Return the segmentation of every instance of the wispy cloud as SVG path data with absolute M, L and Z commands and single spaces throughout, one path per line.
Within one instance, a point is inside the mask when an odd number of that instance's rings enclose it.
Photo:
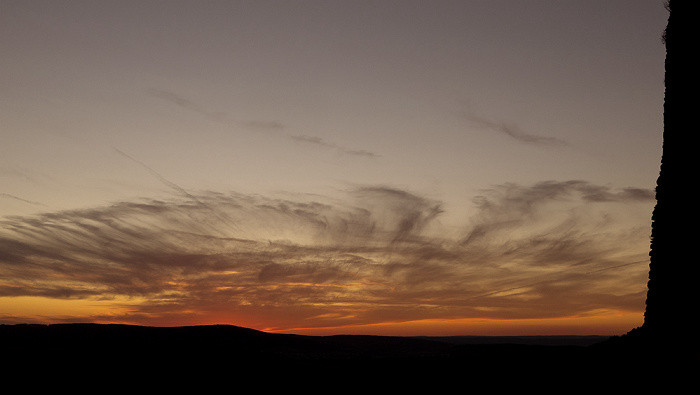
M 148 95 L 179 107 L 188 111 L 194 112 L 199 114 L 211 121 L 224 124 L 235 125 L 250 130 L 258 132 L 277 132 L 283 130 L 286 126 L 282 123 L 277 121 L 263 120 L 232 120 L 227 112 L 219 111 L 212 111 L 190 99 L 182 95 L 171 91 L 156 88 L 152 88 L 147 90 Z
M 163 100 L 169 103 L 190 111 L 198 113 L 214 121 L 221 122 L 226 120 L 227 113 L 223 112 L 210 111 L 186 97 L 171 91 L 154 88 L 151 88 L 146 91 L 151 96 Z
M 279 132 L 285 129 L 286 125 L 278 121 L 255 120 L 233 121 L 228 119 L 228 114 L 224 112 L 218 112 L 210 111 L 188 98 L 176 93 L 160 89 L 152 88 L 147 91 L 149 95 L 175 105 L 184 109 L 201 114 L 211 120 L 219 122 L 235 124 L 249 130 L 260 132 Z M 284 136 L 298 142 L 314 145 L 319 147 L 330 148 L 338 151 L 339 153 L 361 157 L 370 158 L 375 158 L 380 156 L 373 152 L 361 149 L 354 149 L 342 146 L 325 140 L 319 137 L 304 135 L 292 135 L 284 134 Z
M 0 193 L 0 198 L 7 198 L 24 202 L 25 203 L 33 205 L 42 205 L 41 203 L 22 198 L 11 194 L 4 193 Z
M 298 142 L 315 145 L 322 147 L 331 148 L 337 150 L 342 153 L 351 155 L 362 156 L 370 158 L 374 158 L 380 156 L 372 152 L 364 150 L 360 150 L 350 149 L 346 147 L 340 146 L 336 144 L 328 142 L 319 137 L 303 135 L 294 135 L 289 137 Z
M 383 186 L 352 189 L 343 202 L 322 197 L 287 199 L 230 193 L 204 193 L 167 201 L 150 199 L 122 202 L 109 206 L 3 219 L 0 234 L 0 296 L 39 296 L 53 298 L 138 298 L 127 315 L 110 318 L 129 322 L 159 324 L 173 317 L 194 316 L 211 320 L 256 323 L 262 327 L 331 326 L 433 318 L 481 317 L 498 318 L 527 318 L 568 316 L 603 309 L 638 310 L 644 299 L 649 225 L 641 217 L 623 226 L 610 218 L 635 205 L 651 205 L 650 194 L 633 188 L 619 190 L 575 180 L 529 185 L 507 184 L 490 188 L 474 200 L 474 211 L 459 232 L 439 226 L 441 216 L 447 215 L 441 203 L 407 191 Z M 222 213 L 237 224 L 233 227 L 219 219 Z
M 249 129 L 257 131 L 279 131 L 283 130 L 286 126 L 282 123 L 277 121 L 259 121 L 254 120 L 250 121 L 244 121 L 240 123 L 244 126 Z
M 505 135 L 513 139 L 522 143 L 543 146 L 564 146 L 569 144 L 566 141 L 555 137 L 543 136 L 524 132 L 518 125 L 505 122 L 491 120 L 469 113 L 462 114 L 463 118 L 472 124 L 478 127 L 494 131 Z
M 24 169 L 17 168 L 16 166 L 4 166 L 0 165 L 0 177 L 6 177 L 18 179 L 29 182 L 36 182 L 36 175 L 32 174 L 32 172 L 28 170 Z M 44 179 L 47 176 L 43 176 Z
M 162 183 L 184 197 L 199 205 L 208 209 L 223 223 L 231 224 L 231 220 L 223 213 L 221 213 L 209 206 L 197 197 L 186 190 L 179 185 L 169 180 L 140 160 L 136 159 L 115 147 L 111 148 L 122 156 L 138 164 L 144 168 Z

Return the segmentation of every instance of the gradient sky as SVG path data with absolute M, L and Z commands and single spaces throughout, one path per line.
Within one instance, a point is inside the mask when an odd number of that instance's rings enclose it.
M 0 0 L 0 323 L 111 322 L 150 325 L 233 324 L 262 330 L 314 334 L 346 333 L 451 335 L 456 334 L 621 334 L 642 324 L 647 281 L 650 220 L 661 155 L 665 49 L 660 39 L 668 17 L 661 0 L 547 1 L 64 1 Z

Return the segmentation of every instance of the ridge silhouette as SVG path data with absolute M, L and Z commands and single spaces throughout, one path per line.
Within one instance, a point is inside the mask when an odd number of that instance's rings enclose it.
M 6 366 L 3 371 L 8 378 L 24 377 L 25 382 L 37 377 L 49 384 L 71 380 L 109 383 L 110 387 L 133 391 L 133 384 L 141 388 L 146 384 L 159 391 L 188 389 L 200 391 L 208 385 L 227 385 L 252 382 L 270 392 L 302 388 L 307 392 L 335 390 L 422 390 L 434 392 L 454 390 L 455 386 L 490 385 L 500 390 L 545 389 L 559 390 L 573 386 L 578 390 L 593 391 L 604 387 L 609 389 L 640 390 L 652 383 L 664 382 L 664 389 L 681 388 L 684 380 L 666 383 L 667 374 L 660 374 L 662 364 L 654 365 L 640 355 L 638 345 L 621 340 L 625 337 L 584 336 L 574 337 L 413 337 L 352 335 L 312 336 L 269 333 L 231 325 L 212 325 L 177 327 L 151 327 L 109 324 L 61 324 L 43 325 L 0 325 L 0 347 Z M 695 380 L 698 365 L 686 365 L 686 370 L 673 369 L 672 374 Z M 664 359 L 663 365 L 678 366 Z
M 540 371 L 571 378 L 578 377 L 590 367 L 603 368 L 597 362 L 601 349 L 595 346 L 605 340 L 605 336 L 485 337 L 416 337 L 349 335 L 314 336 L 268 333 L 231 325 L 214 325 L 175 327 L 152 327 L 110 324 L 59 324 L 43 325 L 19 324 L 15 325 L 0 325 L 0 339 L 4 356 L 18 366 L 42 367 L 59 371 L 64 368 L 95 374 L 129 369 L 139 371 L 155 367 L 190 374 L 212 374 L 227 370 L 254 373 L 263 367 L 265 371 L 292 376 L 312 372 L 330 377 L 402 377 L 414 374 L 424 378 L 448 376 L 460 380 L 467 374 L 478 374 L 481 378 L 506 375 L 528 377 Z

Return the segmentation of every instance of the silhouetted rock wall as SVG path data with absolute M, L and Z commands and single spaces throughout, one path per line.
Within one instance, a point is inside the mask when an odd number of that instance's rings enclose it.
M 700 73 L 694 59 L 698 48 L 696 16 L 700 1 L 671 0 L 668 4 L 669 16 L 664 38 L 666 47 L 663 150 L 656 190 L 656 205 L 653 212 L 650 251 L 650 268 L 644 325 L 643 329 L 646 334 L 665 341 L 695 342 L 695 320 L 697 311 L 699 270 L 697 238 L 698 232 L 698 200 L 695 196 L 695 185 L 698 159 L 693 142 L 697 129 L 697 90 Z

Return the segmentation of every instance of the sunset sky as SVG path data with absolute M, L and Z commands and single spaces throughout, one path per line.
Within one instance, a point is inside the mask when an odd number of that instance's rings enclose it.
M 648 272 L 650 221 L 661 155 L 665 51 L 661 37 L 668 15 L 661 0 L 263 1 L 58 1 L 0 0 L 0 323 L 108 322 L 158 326 L 230 324 L 268 331 L 310 334 L 474 335 L 621 334 L 642 324 Z

